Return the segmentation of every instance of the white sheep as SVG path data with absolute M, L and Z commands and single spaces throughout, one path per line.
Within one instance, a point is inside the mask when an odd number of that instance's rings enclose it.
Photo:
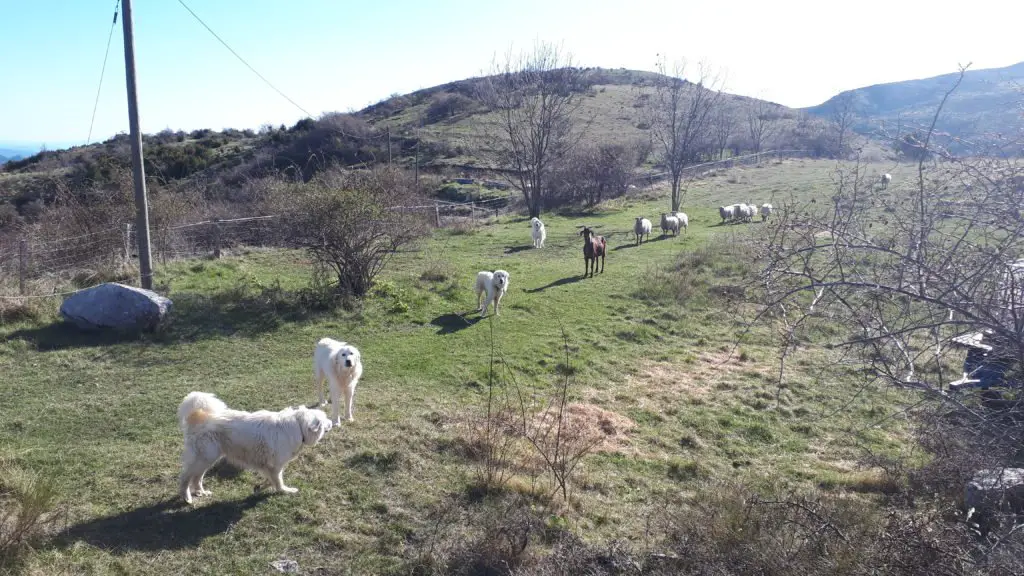
M 734 206 L 734 215 L 735 220 L 743 222 L 747 222 L 749 215 L 749 206 L 745 203 L 740 203 L 735 205 Z
M 674 212 L 673 214 L 679 222 L 680 228 L 684 231 L 688 231 L 688 215 L 682 212 Z
M 770 216 L 773 210 L 773 206 L 769 203 L 764 203 L 760 209 L 760 213 L 762 218 L 762 222 L 766 221 Z
M 531 221 L 532 232 L 531 232 L 534 248 L 543 248 L 546 237 L 546 233 L 545 226 L 539 218 L 533 217 Z
M 887 189 L 887 188 L 890 183 L 892 178 L 890 174 L 886 173 L 881 176 L 881 185 L 882 189 Z
M 649 237 L 652 230 L 652 223 L 647 219 L 643 217 L 636 217 L 634 227 L 634 232 L 636 235 L 636 245 L 642 244 L 642 239 L 645 234 Z
M 662 234 L 665 235 L 670 229 L 673 233 L 673 237 L 679 234 L 681 224 L 679 220 L 676 216 L 672 215 L 671 216 L 665 213 L 661 213 L 661 224 Z
M 732 219 L 735 214 L 735 209 L 733 204 L 729 206 L 721 206 L 719 209 L 720 216 L 722 220 L 722 224 Z

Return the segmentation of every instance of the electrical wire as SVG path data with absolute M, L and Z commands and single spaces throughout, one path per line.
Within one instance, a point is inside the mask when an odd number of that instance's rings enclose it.
M 226 48 L 240 61 L 265 83 L 308 117 L 313 117 L 310 113 L 281 91 L 261 74 L 234 50 L 201 19 L 183 0 L 177 0 L 181 5 Z
M 118 19 L 120 0 L 116 0 L 115 5 L 114 14 L 109 34 L 104 57 L 98 86 L 90 123 L 86 144 L 91 143 L 91 136 L 93 129 L 104 76 L 114 29 Z

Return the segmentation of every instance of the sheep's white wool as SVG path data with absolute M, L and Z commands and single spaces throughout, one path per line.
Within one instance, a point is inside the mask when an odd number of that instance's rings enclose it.
M 669 231 L 672 231 L 673 235 L 678 235 L 681 225 L 679 219 L 674 215 L 667 215 L 666 213 L 662 213 L 661 218 L 661 225 L 662 233 L 665 234 Z
M 760 213 L 763 221 L 767 220 L 771 214 L 773 210 L 773 206 L 768 203 L 764 203 L 760 208 Z
M 688 229 L 688 216 L 683 212 L 674 212 L 673 215 L 679 222 L 681 229 L 686 230 Z
M 546 237 L 546 232 L 545 227 L 542 221 L 535 217 L 531 219 L 531 226 L 532 230 L 531 232 L 534 248 L 543 248 Z
M 652 229 L 652 223 L 647 218 L 641 217 L 636 217 L 634 227 L 634 232 L 636 235 L 637 244 L 642 243 L 642 237 L 645 235 L 649 236 Z
M 735 214 L 735 205 L 731 205 L 729 206 L 723 206 L 719 208 L 720 216 L 723 222 L 729 221 L 734 218 Z
M 487 271 L 482 271 L 477 274 L 475 286 L 475 290 L 478 297 L 478 310 L 481 316 L 486 316 L 486 311 L 489 305 L 493 302 L 494 314 L 499 315 L 499 305 L 508 288 L 510 277 L 509 272 L 502 270 L 497 270 L 493 272 Z M 486 297 L 481 304 L 481 298 L 484 294 Z
M 340 424 L 341 395 L 344 395 L 345 418 L 349 421 L 354 421 L 354 402 L 355 390 L 362 373 L 361 353 L 357 348 L 345 342 L 337 341 L 330 338 L 321 338 L 315 347 L 313 373 L 314 386 L 319 395 L 320 406 L 325 404 L 322 382 L 327 379 L 332 405 L 332 422 L 336 425 Z
M 304 407 L 286 408 L 278 412 L 265 411 L 249 412 L 230 409 L 212 394 L 193 391 L 184 398 L 177 412 L 180 427 L 184 434 L 184 447 L 179 488 L 179 493 L 186 502 L 193 503 L 193 496 L 205 496 L 211 493 L 203 488 L 203 476 L 220 458 L 225 458 L 234 465 L 259 472 L 267 478 L 275 489 L 287 493 L 295 493 L 298 489 L 285 486 L 282 472 L 304 445 L 316 445 L 333 425 L 323 411 Z

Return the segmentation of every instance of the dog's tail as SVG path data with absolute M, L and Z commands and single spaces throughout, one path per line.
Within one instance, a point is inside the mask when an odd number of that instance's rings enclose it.
M 212 415 L 227 410 L 226 404 L 212 394 L 203 392 L 193 391 L 186 396 L 180 405 L 178 411 L 178 419 L 181 430 L 186 433 L 191 429 L 204 422 Z

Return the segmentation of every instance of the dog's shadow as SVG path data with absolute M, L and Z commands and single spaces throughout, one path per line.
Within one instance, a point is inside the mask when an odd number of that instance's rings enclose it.
M 582 280 L 585 276 L 570 276 L 552 282 L 544 286 L 531 289 L 525 289 L 524 292 L 529 293 L 535 293 L 542 292 L 548 289 L 578 282 Z
M 205 539 L 225 532 L 241 520 L 248 509 L 252 508 L 269 497 L 269 493 L 261 492 L 239 501 L 222 501 L 195 507 L 186 505 L 177 499 L 163 501 L 117 514 L 75 524 L 55 536 L 54 543 L 60 547 L 69 547 L 78 541 L 117 554 L 138 551 L 176 550 L 196 547 Z
M 478 316 L 472 318 L 468 318 L 461 314 L 449 313 L 437 317 L 431 320 L 430 324 L 439 328 L 436 334 L 441 335 L 451 334 L 472 326 L 482 320 L 482 317 Z
M 507 246 L 504 251 L 505 254 L 514 254 L 520 252 L 530 250 L 535 248 L 532 244 L 531 245 Z

